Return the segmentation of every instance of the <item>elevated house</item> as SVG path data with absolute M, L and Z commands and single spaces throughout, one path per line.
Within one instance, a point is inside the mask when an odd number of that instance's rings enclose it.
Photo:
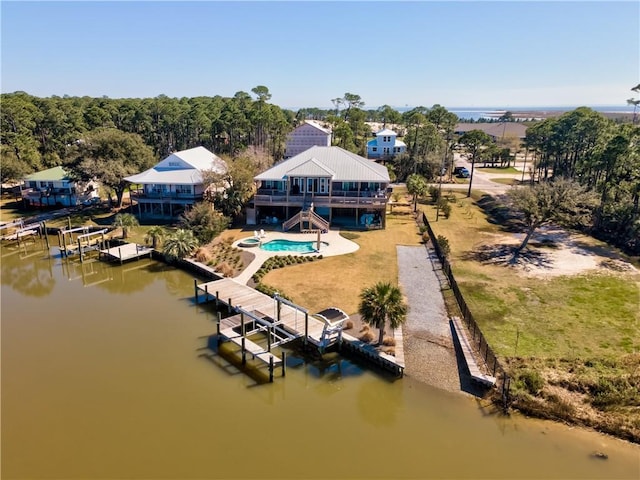
M 397 139 L 397 133 L 389 129 L 385 128 L 377 132 L 374 139 L 367 142 L 367 156 L 371 159 L 387 159 L 392 158 L 396 155 L 406 152 L 406 144 L 402 141 Z
M 92 181 L 88 182 L 75 181 L 63 167 L 58 166 L 29 175 L 24 178 L 24 186 L 22 189 L 22 198 L 26 205 L 37 206 L 50 206 L 69 207 L 79 205 L 99 199 L 98 186 L 97 182 Z
M 310 120 L 306 120 L 303 124 L 299 126 L 287 135 L 285 154 L 285 158 L 290 158 L 314 146 L 331 146 L 331 141 L 332 131 L 317 122 Z
M 314 146 L 291 158 L 280 162 L 254 178 L 258 186 L 257 191 L 247 210 L 247 223 L 282 224 L 285 230 L 298 225 L 302 228 L 325 230 L 331 225 L 363 228 L 384 227 L 387 201 L 386 189 L 391 182 L 386 167 L 336 146 Z
M 202 171 L 211 171 L 222 174 L 228 170 L 224 161 L 204 147 L 200 146 L 194 148 L 173 153 L 150 169 L 138 174 L 126 177 L 125 181 L 131 183 L 130 191 L 131 199 L 137 201 L 137 212 L 139 216 L 175 217 L 194 204 L 202 200 L 205 189 Z

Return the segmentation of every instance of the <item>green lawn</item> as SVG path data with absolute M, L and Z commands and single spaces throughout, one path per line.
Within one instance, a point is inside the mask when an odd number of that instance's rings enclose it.
M 477 169 L 485 173 L 506 174 L 516 174 L 520 173 L 521 174 L 522 172 L 518 170 L 513 167 L 477 167 Z
M 435 209 L 431 206 L 421 206 L 428 216 L 436 235 L 443 235 L 449 240 L 454 274 L 472 313 L 493 349 L 501 356 L 575 358 L 611 357 L 640 351 L 640 293 L 638 289 L 639 274 L 587 273 L 580 275 L 555 277 L 544 279 L 526 277 L 507 265 L 484 264 L 474 258 L 472 253 L 485 245 L 493 245 L 497 235 L 510 235 L 501 229 L 499 223 L 491 223 L 485 213 L 475 202 L 477 195 L 468 200 L 459 193 L 450 218 L 435 222 Z M 591 239 L 593 245 L 602 248 L 607 246 Z

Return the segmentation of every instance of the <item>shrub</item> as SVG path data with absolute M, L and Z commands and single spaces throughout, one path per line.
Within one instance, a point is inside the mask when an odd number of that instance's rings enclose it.
M 520 373 L 518 377 L 518 381 L 526 391 L 533 395 L 537 394 L 544 386 L 544 380 L 537 370 L 525 370 Z
M 235 271 L 234 268 L 227 263 L 225 262 L 224 262 L 216 266 L 216 270 L 224 276 L 227 277 L 232 277 Z
M 182 215 L 179 220 L 179 227 L 185 229 L 192 231 L 201 244 L 207 243 L 211 241 L 229 226 L 230 222 L 229 218 L 214 210 L 211 205 L 205 202 L 196 203 L 196 204 Z M 225 239 L 224 244 L 228 249 L 230 242 Z
M 381 350 L 383 353 L 395 356 L 395 347 L 393 346 L 389 346 L 381 349 Z
M 367 324 L 363 324 L 360 330 L 360 333 L 364 332 L 368 332 L 370 329 L 369 325 Z
M 430 241 L 430 237 L 428 233 L 429 232 L 423 232 L 422 235 L 422 242 L 426 244 L 427 243 Z
M 195 255 L 195 257 L 198 262 L 205 264 L 207 264 L 211 262 L 213 258 L 211 253 L 208 249 L 207 247 L 200 247 L 196 250 Z
M 438 235 L 436 240 L 442 254 L 445 258 L 448 258 L 450 254 L 451 249 L 447 238 L 441 235 Z
M 441 198 L 438 202 L 438 206 L 445 218 L 449 218 L 451 213 L 451 206 L 446 198 Z
M 346 321 L 344 326 L 344 330 L 349 330 L 353 328 L 354 326 L 353 322 L 351 320 L 347 320 L 349 321 Z
M 439 202 L 438 201 L 440 197 L 440 192 L 438 187 L 433 185 L 432 185 L 428 187 L 428 192 L 431 198 L 433 203 Z
M 367 343 L 368 343 L 372 342 L 375 338 L 375 334 L 372 332 L 367 330 L 361 335 L 359 339 L 364 342 Z
M 396 344 L 395 338 L 389 336 L 385 336 L 387 337 L 384 337 L 382 344 L 386 346 L 395 346 Z

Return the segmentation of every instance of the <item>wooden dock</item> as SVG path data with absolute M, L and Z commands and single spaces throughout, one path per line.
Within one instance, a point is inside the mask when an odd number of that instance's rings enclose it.
M 196 284 L 196 302 L 205 301 L 214 301 L 218 304 L 222 304 L 230 308 L 238 308 L 246 312 L 257 312 L 256 316 L 263 315 L 274 319 L 279 326 L 289 332 L 297 338 L 305 336 L 312 343 L 319 345 L 322 339 L 325 328 L 325 322 L 315 317 L 305 309 L 282 299 L 278 301 L 269 296 L 229 278 L 225 278 L 201 284 Z M 200 299 L 199 292 L 204 292 L 204 298 Z
M 123 262 L 147 256 L 152 257 L 153 248 L 152 248 L 134 243 L 127 243 L 120 246 L 99 250 L 99 255 L 100 259 L 105 259 L 109 261 L 118 261 L 122 264 Z
M 242 363 L 246 363 L 246 354 L 269 365 L 270 380 L 273 381 L 273 371 L 276 366 L 282 366 L 282 373 L 285 374 L 286 352 L 282 351 L 283 359 L 273 354 L 271 349 L 299 338 L 306 344 L 314 345 L 322 353 L 332 345 L 348 345 L 349 350 L 359 354 L 388 370 L 402 376 L 405 362 L 383 353 L 341 332 L 348 315 L 339 309 L 331 307 L 317 313 L 311 313 L 306 309 L 278 296 L 271 297 L 230 278 L 224 278 L 219 280 L 199 284 L 194 279 L 195 297 L 196 303 L 214 301 L 217 307 L 223 305 L 235 315 L 218 321 L 217 330 L 219 340 L 231 342 L 241 347 Z
M 453 325 L 463 354 L 471 376 L 475 380 L 488 386 L 494 386 L 497 379 L 491 375 L 485 374 L 481 371 L 475 359 L 471 345 L 467 337 L 465 329 L 461 322 L 460 318 L 456 317 L 451 317 L 451 321 Z

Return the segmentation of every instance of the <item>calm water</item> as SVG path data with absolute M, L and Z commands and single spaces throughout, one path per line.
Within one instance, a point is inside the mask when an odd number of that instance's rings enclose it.
M 228 359 L 207 349 L 209 336 L 216 330 L 209 309 L 193 305 L 193 277 L 149 260 L 113 267 L 97 262 L 68 261 L 33 247 L 20 251 L 4 247 L 1 251 L 2 311 L 2 474 L 2 478 L 171 478 L 631 478 L 640 476 L 640 447 L 597 434 L 552 423 L 491 415 L 482 403 L 465 396 L 446 393 L 406 378 L 394 382 L 333 355 L 320 363 L 308 364 L 292 356 L 286 378 L 278 376 L 273 384 L 262 383 L 264 370 L 242 374 Z M 609 460 L 590 458 L 593 451 L 607 452 Z

